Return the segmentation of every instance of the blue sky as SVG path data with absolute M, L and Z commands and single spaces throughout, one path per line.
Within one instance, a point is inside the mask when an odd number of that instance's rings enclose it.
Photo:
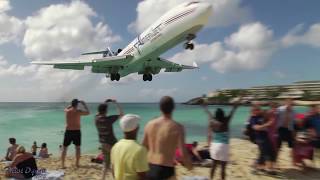
M 284 84 L 302 80 L 319 80 L 320 54 L 320 1 L 314 0 L 303 1 L 299 0 L 270 0 L 266 1 L 254 0 L 204 0 L 213 4 L 214 12 L 207 27 L 200 32 L 196 40 L 198 47 L 192 52 L 187 52 L 179 45 L 162 56 L 173 61 L 186 64 L 195 61 L 201 66 L 199 70 L 168 74 L 162 73 L 155 76 L 154 81 L 146 83 L 142 81 L 142 77 L 135 75 L 130 76 L 119 83 L 112 83 L 105 79 L 103 74 L 91 74 L 89 70 L 81 72 L 54 70 L 48 67 L 36 67 L 28 64 L 32 60 L 78 59 L 79 53 L 89 50 L 100 50 L 109 45 L 115 49 L 124 47 L 143 29 L 172 7 L 184 1 L 180 0 L 170 0 L 170 3 L 164 0 L 117 0 L 73 1 L 51 0 L 44 1 L 32 0 L 25 1 L 15 0 L 2 0 L 0 4 L 0 26 L 6 28 L 0 28 L 0 90 L 1 96 L 0 101 L 66 101 L 76 97 L 89 101 L 98 101 L 111 97 L 127 102 L 156 102 L 162 95 L 171 95 L 181 102 L 216 89 L 229 88 L 243 88 L 259 85 Z M 72 36 L 69 32 L 76 31 L 78 35 Z

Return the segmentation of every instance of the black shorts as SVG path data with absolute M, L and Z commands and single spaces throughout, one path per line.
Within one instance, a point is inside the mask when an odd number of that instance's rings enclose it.
M 63 146 L 67 147 L 68 146 L 72 143 L 77 146 L 80 146 L 81 144 L 81 131 L 79 130 L 66 130 L 64 136 Z
M 162 166 L 161 165 L 149 164 L 149 167 L 150 169 L 147 174 L 147 178 L 150 180 L 165 180 L 175 175 L 175 171 L 174 167 Z
M 282 141 L 286 141 L 288 143 L 288 147 L 291 148 L 293 147 L 294 140 L 292 131 L 291 131 L 287 128 L 280 127 L 278 130 L 278 148 L 280 148 L 282 144 Z

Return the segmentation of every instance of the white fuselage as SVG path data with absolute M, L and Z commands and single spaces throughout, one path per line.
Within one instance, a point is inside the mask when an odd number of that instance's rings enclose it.
M 125 55 L 131 55 L 135 58 L 131 61 L 130 65 L 119 71 L 122 76 L 135 72 L 143 73 L 144 69 L 147 68 L 152 61 L 171 48 L 180 43 L 187 40 L 187 35 L 195 35 L 208 21 L 208 19 L 212 11 L 211 5 L 207 3 L 201 2 L 191 2 L 189 3 L 185 3 L 180 5 L 166 13 L 136 38 L 126 47 L 118 54 L 118 56 Z

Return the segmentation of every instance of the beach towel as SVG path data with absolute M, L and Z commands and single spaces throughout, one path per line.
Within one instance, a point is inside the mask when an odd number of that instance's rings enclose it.
M 37 175 L 31 178 L 33 179 L 30 180 L 62 180 L 64 175 L 64 172 L 62 171 L 58 171 L 55 170 L 51 171 L 39 171 L 42 172 Z M 12 178 L 8 178 L 8 180 L 16 180 L 18 179 Z
M 64 175 L 64 172 L 63 171 L 59 171 L 55 170 L 56 171 L 49 171 L 39 174 L 31 179 L 34 180 L 44 180 L 42 179 L 51 180 L 62 180 Z
M 184 176 L 183 175 L 182 180 L 209 180 L 209 178 L 208 177 L 198 176 Z

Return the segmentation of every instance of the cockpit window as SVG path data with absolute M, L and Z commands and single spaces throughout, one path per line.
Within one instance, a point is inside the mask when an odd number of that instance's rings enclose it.
M 194 1 L 189 3 L 186 5 L 186 7 L 191 5 L 194 4 L 201 3 L 198 1 Z

